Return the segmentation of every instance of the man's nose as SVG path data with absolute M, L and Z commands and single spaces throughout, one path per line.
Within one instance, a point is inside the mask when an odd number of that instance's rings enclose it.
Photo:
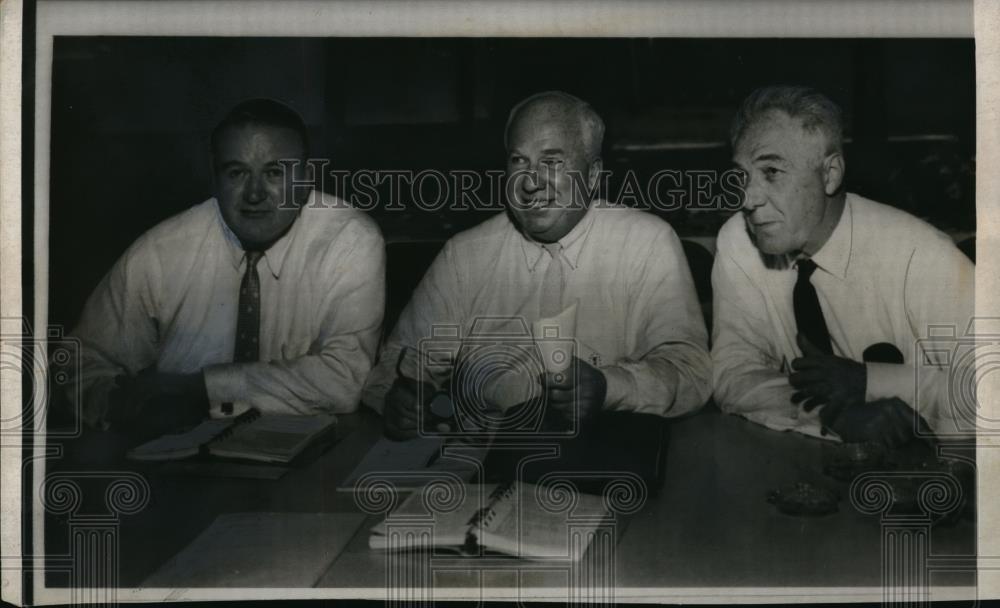
M 524 171 L 524 174 L 521 179 L 520 188 L 526 192 L 535 192 L 543 189 L 547 187 L 547 179 L 546 172 L 544 167 L 540 168 L 536 165 Z
M 244 192 L 244 198 L 246 202 L 254 204 L 262 202 L 267 196 L 263 178 L 260 174 L 255 174 L 250 177 Z
M 754 180 L 747 178 L 743 188 L 743 210 L 746 212 L 751 212 L 764 204 L 765 198 L 761 189 Z

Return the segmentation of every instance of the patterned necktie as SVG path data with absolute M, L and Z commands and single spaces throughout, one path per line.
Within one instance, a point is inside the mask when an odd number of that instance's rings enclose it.
M 562 300 L 565 272 L 562 252 L 562 245 L 557 242 L 541 245 L 550 256 L 549 263 L 543 279 L 540 311 L 542 318 L 554 317 L 562 311 Z
M 797 262 L 798 276 L 793 293 L 793 308 L 798 332 L 803 335 L 814 345 L 826 354 L 832 354 L 832 347 L 829 332 L 822 312 L 817 293 L 810 279 L 817 266 L 811 259 L 802 259 Z
M 247 251 L 246 256 L 246 270 L 240 286 L 239 305 L 237 319 L 236 336 L 233 362 L 255 362 L 259 360 L 260 299 L 260 282 L 256 267 L 264 253 L 257 251 Z

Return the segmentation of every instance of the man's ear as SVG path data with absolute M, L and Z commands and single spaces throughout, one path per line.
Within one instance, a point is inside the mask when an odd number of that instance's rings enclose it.
M 307 189 L 298 189 L 301 193 L 296 199 L 296 201 L 300 206 L 305 204 L 312 189 L 319 189 L 315 182 L 315 167 L 308 159 L 304 159 L 301 161 L 303 164 L 302 181 L 309 183 L 313 183 L 313 188 Z
M 824 192 L 828 196 L 832 196 L 839 190 L 843 182 L 845 170 L 845 165 L 843 157 L 840 152 L 835 152 L 826 156 L 823 161 Z
M 603 169 L 603 161 L 599 156 L 591 161 L 589 166 L 587 184 L 589 193 L 590 192 L 596 193 L 598 185 Z

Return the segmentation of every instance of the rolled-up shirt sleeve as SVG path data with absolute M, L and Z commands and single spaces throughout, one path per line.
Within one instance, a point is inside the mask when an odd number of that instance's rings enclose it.
M 707 331 L 689 268 L 679 238 L 665 222 L 657 222 L 658 227 L 647 251 L 635 260 L 625 260 L 635 264 L 631 284 L 627 328 L 635 347 L 630 355 L 601 368 L 607 380 L 606 409 L 642 412 L 674 417 L 699 409 L 711 395 L 711 362 L 707 347 Z
M 807 414 L 791 401 L 793 390 L 783 369 L 782 355 L 769 334 L 773 326 L 768 317 L 764 296 L 739 264 L 724 239 L 720 238 L 712 275 L 714 297 L 712 350 L 714 399 L 722 411 L 739 415 L 764 426 L 777 430 L 794 430 L 819 437 L 820 427 L 817 416 Z
M 381 235 L 373 223 L 356 222 L 351 234 L 342 234 L 330 244 L 317 267 L 323 269 L 314 279 L 324 295 L 320 299 L 321 320 L 318 334 L 305 355 L 250 363 L 223 363 L 204 367 L 207 392 L 214 411 L 223 403 L 228 402 L 237 406 L 234 413 L 251 406 L 268 413 L 315 414 L 348 413 L 356 409 L 361 399 L 362 388 L 374 362 L 384 311 L 385 289 L 385 248 Z

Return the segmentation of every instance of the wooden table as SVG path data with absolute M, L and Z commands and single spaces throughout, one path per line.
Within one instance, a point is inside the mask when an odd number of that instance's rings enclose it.
M 975 525 L 967 519 L 948 527 L 861 513 L 849 501 L 848 484 L 835 481 L 822 473 L 827 442 L 795 434 L 775 432 L 707 407 L 703 412 L 672 424 L 664 488 L 636 514 L 621 518 L 615 533 L 619 539 L 613 555 L 590 556 L 612 566 L 611 580 L 618 598 L 642 594 L 636 589 L 654 587 L 696 588 L 719 587 L 880 587 L 883 582 L 883 547 L 887 533 L 926 534 L 930 544 L 924 556 L 931 562 L 968 564 L 975 551 Z M 359 510 L 352 495 L 335 490 L 379 435 L 379 420 L 372 415 L 363 413 L 343 418 L 341 427 L 347 436 L 315 462 L 274 481 L 163 476 L 150 467 L 140 469 L 150 482 L 152 498 L 145 510 L 121 518 L 119 585 L 133 587 L 197 536 L 219 513 L 241 511 L 335 512 Z M 372 515 L 316 586 L 385 591 L 388 571 L 424 567 L 437 596 L 447 595 L 443 588 L 518 587 L 558 588 L 567 586 L 568 570 L 520 560 L 430 559 L 425 554 L 393 555 L 367 549 L 367 528 L 379 520 Z M 809 481 L 840 491 L 839 512 L 817 518 L 785 516 L 765 500 L 769 491 L 796 481 Z M 79 470 L 103 465 L 80 457 L 86 442 L 77 441 L 50 469 Z M 65 551 L 64 519 L 49 516 L 46 533 L 49 553 Z M 974 568 L 932 575 L 933 585 L 975 585 Z M 49 585 L 60 585 L 59 576 L 49 576 Z

